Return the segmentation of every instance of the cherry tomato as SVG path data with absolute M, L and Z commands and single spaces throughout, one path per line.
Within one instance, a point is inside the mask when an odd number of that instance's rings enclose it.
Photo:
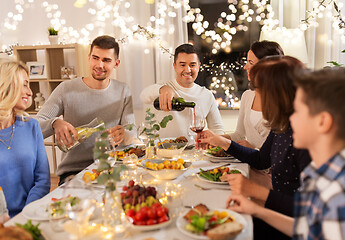
M 129 209 L 126 214 L 128 216 L 134 218 L 136 214 L 136 211 L 133 209 Z
M 134 225 L 146 225 L 146 221 L 136 221 L 135 220 Z
M 168 216 L 164 214 L 163 216 L 159 218 L 158 223 L 162 223 L 168 221 L 169 220 Z
M 164 217 L 162 216 L 166 215 L 164 210 L 163 207 L 159 207 L 161 208 L 157 208 L 157 216 L 160 217 Z
M 151 206 L 151 208 L 155 208 L 156 209 L 162 206 L 161 205 L 161 204 L 157 202 L 155 203 Z
M 158 223 L 159 222 L 155 219 L 150 219 L 146 221 L 146 225 L 153 225 Z
M 150 208 L 152 209 L 148 209 L 147 214 L 148 218 L 151 219 L 156 219 L 157 217 L 157 212 L 155 208 Z
M 166 215 L 170 214 L 169 213 L 169 209 L 167 207 L 163 207 L 163 209 Z
M 147 219 L 147 215 L 146 212 L 142 212 L 140 211 L 138 212 L 137 212 L 135 216 L 135 220 L 139 222 L 140 221 L 145 221 Z

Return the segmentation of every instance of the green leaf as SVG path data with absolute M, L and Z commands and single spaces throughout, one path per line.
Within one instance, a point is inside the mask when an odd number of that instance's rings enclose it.
M 102 148 L 106 148 L 108 144 L 106 143 L 108 142 L 102 141 L 96 141 L 95 143 L 95 147 L 99 149 Z
M 100 174 L 97 178 L 97 183 L 100 184 L 105 184 L 110 178 L 110 177 L 108 172 L 104 172 Z
M 110 164 L 106 161 L 102 160 L 104 161 L 101 160 L 97 169 L 97 171 L 101 172 L 107 170 L 109 170 L 111 168 Z
M 121 171 L 128 169 L 125 165 L 121 164 L 122 165 L 118 165 L 118 166 L 113 168 L 113 172 L 111 174 L 111 178 L 116 181 L 121 181 L 120 176 Z
M 109 135 L 107 131 L 105 131 L 101 134 L 101 138 L 106 139 L 107 139 Z
M 129 131 L 133 131 L 132 130 L 134 126 L 133 122 L 132 124 L 129 124 L 125 125 L 125 129 Z
M 24 225 L 17 223 L 15 224 L 18 226 L 24 229 L 29 232 L 32 236 L 34 240 L 40 240 L 41 238 L 41 232 L 39 228 L 37 227 L 41 224 L 39 223 L 36 225 L 32 224 L 31 220 L 28 220 Z
M 336 66 L 339 67 L 343 65 L 341 64 L 340 64 L 334 61 L 331 61 L 326 63 L 330 63 L 334 65 L 332 66 Z
M 345 53 L 345 49 L 340 52 Z
M 159 131 L 160 130 L 160 126 L 158 124 L 154 124 L 153 127 L 153 129 Z

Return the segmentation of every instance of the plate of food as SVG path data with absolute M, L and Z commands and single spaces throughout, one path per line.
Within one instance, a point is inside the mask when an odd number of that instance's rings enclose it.
M 206 205 L 200 204 L 189 210 L 180 216 L 179 216 L 176 222 L 177 227 L 182 233 L 191 238 L 203 240 L 214 239 L 231 239 L 239 235 L 243 234 L 248 224 L 243 216 L 233 211 L 226 209 L 214 209 L 210 210 Z
M 242 170 L 235 168 L 223 166 L 212 169 L 204 170 L 200 168 L 200 172 L 197 175 L 197 177 L 201 180 L 205 182 L 224 185 L 229 184 L 225 175 L 230 174 L 241 174 L 245 176 L 245 175 L 242 171 Z
M 218 146 L 216 147 L 210 148 L 206 150 L 204 150 L 204 155 L 205 155 L 214 159 L 221 160 L 226 160 L 235 159 L 234 157 L 226 153 L 224 149 Z
M 145 156 L 145 146 L 143 145 L 137 145 L 133 147 L 129 147 L 119 151 L 116 151 L 117 159 L 115 160 L 119 161 L 123 161 L 121 160 L 126 156 L 128 156 L 132 154 L 135 154 L 138 158 L 139 159 Z M 114 157 L 113 155 L 112 157 Z
M 41 221 L 49 221 L 49 215 L 48 211 L 49 207 L 53 205 L 56 206 L 56 214 L 60 214 L 62 219 L 65 215 L 65 209 L 62 207 L 67 201 L 73 202 L 80 200 L 80 198 L 85 197 L 90 193 L 85 191 L 84 193 L 82 189 L 79 190 L 77 189 L 70 189 L 64 193 L 63 188 L 59 188 L 55 190 L 48 196 L 35 201 L 25 206 L 22 212 L 24 217 L 34 220 Z M 62 194 L 66 194 L 65 198 Z

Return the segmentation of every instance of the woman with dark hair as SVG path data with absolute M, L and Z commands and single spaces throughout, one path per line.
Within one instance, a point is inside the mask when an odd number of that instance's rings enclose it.
M 266 126 L 262 115 L 260 94 L 253 91 L 251 86 L 250 71 L 255 64 L 261 59 L 268 56 L 281 55 L 285 55 L 282 49 L 278 43 L 271 41 L 256 41 L 251 45 L 250 49 L 247 54 L 247 62 L 244 68 L 247 71 L 249 79 L 249 85 L 251 89 L 246 91 L 242 94 L 241 103 L 237 125 L 235 132 L 224 136 L 244 146 L 254 148 L 260 148 L 266 139 L 269 133 L 270 129 Z
M 293 83 L 293 73 L 304 68 L 303 64 L 295 58 L 287 56 L 273 56 L 260 61 L 250 70 L 250 76 L 255 92 L 259 93 L 261 97 L 261 104 L 263 116 L 271 130 L 266 140 L 260 150 L 253 149 L 242 146 L 235 142 L 221 136 L 215 134 L 208 130 L 201 133 L 200 142 L 222 147 L 227 153 L 257 169 L 264 169 L 271 168 L 273 189 L 266 188 L 240 175 L 234 174 L 228 175 L 228 179 L 231 189 L 234 194 L 241 194 L 247 197 L 251 197 L 259 202 L 264 203 L 265 207 L 285 214 L 291 216 L 293 215 L 293 195 L 300 186 L 299 176 L 303 169 L 308 165 L 311 160 L 307 150 L 298 150 L 293 147 L 292 130 L 288 119 L 293 112 L 293 102 L 295 95 L 296 89 Z M 267 225 L 263 226 L 254 219 L 254 238 L 260 238 L 264 235 L 267 240 L 269 235 L 274 239 L 283 239 L 287 237 Z M 268 229 L 273 233 L 267 234 Z

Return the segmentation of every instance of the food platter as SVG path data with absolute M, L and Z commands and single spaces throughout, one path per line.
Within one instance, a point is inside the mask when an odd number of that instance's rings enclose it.
M 193 233 L 185 229 L 186 226 L 188 222 L 183 216 L 185 216 L 189 210 L 187 210 L 177 218 L 176 223 L 178 230 L 187 236 L 194 239 L 204 240 L 208 240 L 209 239 L 208 237 L 204 235 L 200 235 L 195 233 Z M 245 218 L 239 214 L 233 211 L 226 209 L 213 209 L 210 211 L 214 211 L 216 210 L 220 212 L 222 211 L 226 211 L 229 215 L 233 216 L 235 220 L 243 225 L 243 229 L 242 232 L 236 237 L 239 239 L 245 235 L 245 232 L 249 225 L 248 224 Z

